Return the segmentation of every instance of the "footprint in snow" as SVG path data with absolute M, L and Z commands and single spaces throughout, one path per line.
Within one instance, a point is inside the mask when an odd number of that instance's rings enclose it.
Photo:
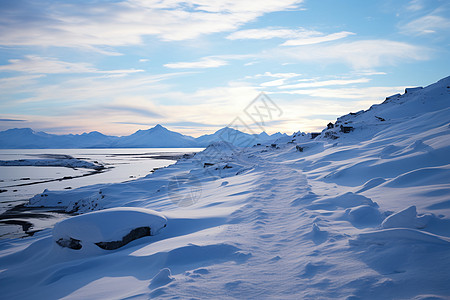
M 169 268 L 163 268 L 165 269 L 161 269 L 158 274 L 153 277 L 149 285 L 149 288 L 154 289 L 164 286 L 175 280 L 172 276 Z

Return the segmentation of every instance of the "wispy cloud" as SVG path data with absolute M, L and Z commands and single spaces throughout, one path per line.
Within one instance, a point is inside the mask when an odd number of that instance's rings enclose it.
M 301 27 L 296 29 L 267 27 L 269 28 L 250 29 L 237 31 L 227 36 L 227 39 L 233 40 L 244 39 L 259 39 L 261 40 L 277 38 L 288 39 L 281 46 L 295 46 L 316 44 L 324 42 L 338 40 L 354 34 L 354 33 L 345 31 L 329 34 L 325 34 L 315 30 L 309 30 Z
M 13 76 L 4 78 L 0 78 L 0 89 L 5 97 L 7 92 L 17 93 L 19 89 L 23 92 L 24 91 L 23 87 L 28 87 L 32 86 L 37 83 L 39 79 L 45 77 L 45 75 L 41 74 L 37 75 L 27 75 Z
M 4 118 L 0 118 L 0 122 L 24 122 L 27 120 L 17 119 L 12 119 Z
M 124 0 L 111 3 L 96 1 L 88 3 L 72 1 L 68 3 L 52 2 L 46 6 L 39 3 L 23 1 L 12 5 L 2 5 L 2 22 L 0 22 L 0 44 L 11 46 L 49 46 L 83 48 L 90 50 L 100 51 L 106 54 L 119 54 L 110 47 L 142 44 L 144 36 L 156 36 L 163 40 L 176 41 L 191 39 L 207 34 L 230 31 L 267 13 L 292 9 L 300 4 L 303 0 L 268 0 L 256 3 L 252 0 L 209 1 L 197 0 L 175 1 L 160 1 Z
M 0 65 L 0 71 L 10 71 L 34 74 L 61 74 L 68 73 L 72 74 L 77 73 L 88 73 L 111 74 L 128 74 L 132 73 L 143 72 L 143 70 L 130 69 L 128 70 L 99 70 L 95 68 L 90 64 L 86 63 L 75 63 L 62 61 L 54 58 L 42 57 L 35 55 L 27 55 L 22 59 L 12 59 L 8 60 L 9 64 L 4 65 Z
M 111 104 L 113 105 L 107 105 L 99 106 L 99 110 L 103 110 L 120 113 L 120 114 L 129 113 L 149 118 L 163 118 L 163 116 L 159 113 L 144 106 L 128 105 L 117 105 Z
M 415 12 L 415 11 L 419 11 L 423 9 L 424 8 L 423 1 L 421 0 L 411 0 L 406 7 L 407 10 Z
M 129 134 L 146 126 L 153 126 L 158 123 L 174 126 L 181 126 L 176 130 L 182 133 L 191 135 L 211 133 L 211 128 L 220 128 L 234 120 L 238 116 L 243 114 L 243 110 L 260 92 L 257 88 L 247 85 L 229 84 L 231 85 L 201 89 L 191 92 L 174 92 L 169 88 L 157 91 L 149 85 L 148 91 L 139 90 L 139 95 L 127 95 L 123 93 L 117 93 L 122 96 L 114 96 L 110 92 L 107 97 L 114 100 L 111 104 L 105 101 L 98 103 L 92 101 L 84 101 L 74 106 L 68 106 L 64 108 L 47 108 L 46 118 L 24 114 L 24 118 L 30 120 L 29 126 L 39 128 L 48 128 L 62 126 L 72 127 L 72 132 L 80 132 L 92 130 L 92 128 L 107 134 Z M 179 103 L 172 103 L 167 106 L 164 100 L 175 98 L 183 100 Z M 195 126 L 195 124 L 205 124 L 209 126 Z M 96 94 L 95 98 L 103 95 Z M 8 119 L 13 116 L 5 115 Z M 127 123 L 131 126 L 123 126 Z M 184 123 L 186 127 L 182 128 Z M 79 93 L 76 97 L 80 97 Z M 66 108 L 70 107 L 70 111 Z
M 283 79 L 278 79 L 266 82 L 260 84 L 260 86 L 265 87 L 269 87 L 280 86 L 285 84 L 285 79 L 281 78 Z
M 306 95 L 314 97 L 333 99 L 356 99 L 368 101 L 384 100 L 386 96 L 387 96 L 403 91 L 405 87 L 400 87 L 375 87 L 353 88 L 328 88 L 308 89 L 304 89 L 275 92 L 276 93 L 281 93 L 301 95 Z
M 436 15 L 426 15 L 410 22 L 404 25 L 400 26 L 401 32 L 405 34 L 420 35 L 435 34 L 439 32 L 447 32 L 450 28 L 450 19 Z
M 387 75 L 387 73 L 385 72 L 370 70 L 360 70 L 353 73 L 357 74 L 355 75 L 365 76 L 382 75 Z
M 312 45 L 308 46 L 277 49 L 270 53 L 265 54 L 274 57 L 278 57 L 289 58 L 298 61 L 317 64 L 344 63 L 348 64 L 355 69 L 364 70 L 371 69 L 376 67 L 396 64 L 403 61 L 416 61 L 425 60 L 429 58 L 430 49 L 422 46 L 417 46 L 407 43 L 388 40 L 360 40 L 360 41 L 340 43 L 331 45 Z
M 370 79 L 366 78 L 360 78 L 358 79 L 337 79 L 333 80 L 317 81 L 303 82 L 290 85 L 285 85 L 278 87 L 281 89 L 291 89 L 308 88 L 317 87 L 332 86 L 351 85 L 349 84 L 365 83 L 370 81 Z
M 140 73 L 130 74 L 128 80 L 125 80 L 121 77 L 106 75 L 93 74 L 89 76 L 76 77 L 58 81 L 54 83 L 42 85 L 37 82 L 33 85 L 27 86 L 28 96 L 14 102 L 18 105 L 33 102 L 49 105 L 49 103 L 56 102 L 58 107 L 63 106 L 63 103 L 70 103 L 78 105 L 88 102 L 97 103 L 110 102 L 120 97 L 129 98 L 134 95 L 138 94 L 145 95 L 152 95 L 168 87 L 163 81 L 192 73 L 190 72 L 175 72 L 164 74 L 152 74 Z M 12 90 L 10 92 L 12 96 L 22 91 Z M 69 108 L 65 107 L 66 111 Z
M 247 79 L 270 78 L 277 78 L 274 80 L 272 80 L 264 82 L 259 84 L 259 86 L 264 87 L 272 87 L 279 86 L 285 84 L 286 81 L 296 77 L 301 76 L 301 74 L 297 73 L 290 72 L 288 73 L 277 73 L 265 72 L 265 73 L 248 76 L 247 76 L 243 79 Z
M 178 121 L 176 122 L 168 122 L 164 124 L 168 126 L 169 126 L 185 128 L 193 127 L 194 128 L 206 128 L 210 127 L 217 128 L 221 128 L 225 126 L 227 124 L 214 124 L 198 122 L 184 121 Z
M 291 78 L 301 76 L 302 74 L 290 72 L 288 73 L 277 73 L 265 72 L 265 73 L 253 75 L 254 76 L 246 76 L 245 78 L 247 79 L 264 77 L 281 78 L 286 78 L 284 79 Z
M 228 64 L 228 62 L 224 60 L 210 57 L 206 57 L 197 61 L 189 62 L 183 62 L 169 63 L 164 65 L 165 67 L 175 69 L 182 69 L 207 68 L 214 68 L 226 65 Z
M 227 39 L 233 40 L 244 39 L 266 39 L 281 38 L 285 39 L 294 38 L 306 38 L 319 35 L 322 33 L 320 32 L 306 29 L 301 27 L 297 29 L 281 28 L 267 27 L 269 28 L 262 28 L 242 30 L 234 32 L 227 36 Z
M 354 35 L 355 33 L 344 31 L 342 32 L 334 33 L 332 34 L 314 37 L 309 38 L 305 38 L 295 39 L 289 40 L 283 43 L 282 46 L 296 46 L 309 45 L 316 44 L 324 42 L 333 41 L 341 39 L 351 35 Z
M 222 66 L 229 65 L 231 60 L 238 60 L 258 58 L 258 54 L 226 54 L 224 55 L 216 55 L 203 57 L 195 61 L 185 62 L 176 62 L 164 64 L 164 66 L 168 68 L 179 69 L 185 68 L 188 69 L 214 68 Z

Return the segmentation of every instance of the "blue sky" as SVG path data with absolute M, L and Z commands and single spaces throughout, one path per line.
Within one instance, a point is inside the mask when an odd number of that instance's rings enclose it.
M 196 136 L 218 130 L 237 118 L 257 132 L 261 129 L 254 127 L 244 110 L 260 92 L 265 92 L 282 111 L 263 127 L 268 133 L 319 130 L 342 114 L 367 108 L 383 101 L 385 97 L 403 91 L 405 87 L 428 85 L 450 74 L 450 3 L 445 0 L 341 0 L 267 0 L 263 1 L 245 0 L 130 0 L 126 1 L 112 0 L 14 1 L 0 0 L 0 130 L 18 127 L 27 127 L 52 133 L 80 133 L 95 130 L 108 134 L 125 135 L 160 124 L 179 132 Z

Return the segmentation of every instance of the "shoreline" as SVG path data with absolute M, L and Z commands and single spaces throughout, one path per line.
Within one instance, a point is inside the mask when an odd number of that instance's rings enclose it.
M 8 188 L 16 187 L 33 185 L 45 183 L 60 181 L 68 180 L 85 177 L 93 175 L 102 173 L 112 168 L 104 168 L 100 170 L 95 170 L 88 173 L 76 176 L 65 176 L 61 178 L 57 178 L 48 180 L 32 182 L 30 183 L 26 183 L 8 186 L 3 187 L 3 189 Z M 42 166 L 40 167 L 44 167 L 46 166 Z
M 0 214 L 0 227 L 13 226 L 20 228 L 18 232 L 9 230 L 4 232 L 0 231 L 0 240 L 4 239 L 17 237 L 22 238 L 33 236 L 37 232 L 42 230 L 45 228 L 39 228 L 36 224 L 43 221 L 49 221 L 52 219 L 58 219 L 55 223 L 59 221 L 62 216 L 71 216 L 76 214 L 66 212 L 65 209 L 48 207 L 27 207 L 26 204 L 30 199 L 20 199 L 20 200 L 10 202 L 27 202 L 13 206 Z M 189 158 L 196 154 L 196 152 L 159 154 L 156 152 L 154 153 L 145 153 L 141 155 L 131 154 L 114 154 L 111 156 L 128 156 L 149 159 L 168 160 L 177 161 L 183 158 Z M 63 181 L 68 180 L 85 177 L 106 172 L 115 167 L 106 167 L 99 170 L 94 170 L 88 173 L 76 176 L 69 176 L 48 180 L 29 183 L 25 183 L 3 187 L 2 190 L 8 188 L 34 185 L 59 181 Z M 154 168 L 147 174 L 153 174 L 155 170 L 160 169 L 161 168 Z M 122 181 L 127 183 L 128 180 Z
M 64 212 L 66 211 L 59 208 L 53 208 L 47 207 L 43 208 L 39 207 L 39 208 L 28 207 L 24 204 L 20 204 L 15 206 L 0 214 L 0 224 L 8 225 L 12 225 L 19 226 L 21 229 L 17 232 L 1 232 L 0 239 L 5 239 L 14 237 L 18 237 L 23 238 L 32 236 L 43 229 L 36 229 L 36 223 L 40 221 L 49 221 L 52 219 L 57 219 L 59 220 L 58 216 L 70 216 L 74 214 Z M 25 199 L 22 201 L 26 201 Z

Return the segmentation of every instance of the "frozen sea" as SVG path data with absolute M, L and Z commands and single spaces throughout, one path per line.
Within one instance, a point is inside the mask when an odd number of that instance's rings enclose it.
M 165 167 L 176 162 L 176 157 L 186 153 L 200 152 L 203 148 L 128 148 L 124 149 L 0 149 L 0 160 L 41 159 L 48 159 L 49 155 L 68 155 L 81 160 L 103 164 L 106 168 L 101 172 L 90 169 L 80 168 L 29 166 L 0 166 L 0 214 L 18 205 L 27 203 L 29 198 L 46 190 L 57 190 L 72 189 L 89 185 L 121 182 L 138 179 L 147 175 L 157 168 Z M 36 220 L 39 224 L 35 224 L 37 228 L 50 226 L 63 215 L 56 213 L 46 213 L 56 217 Z M 18 231 L 17 226 L 0 222 L 0 238 L 10 236 L 11 231 Z

